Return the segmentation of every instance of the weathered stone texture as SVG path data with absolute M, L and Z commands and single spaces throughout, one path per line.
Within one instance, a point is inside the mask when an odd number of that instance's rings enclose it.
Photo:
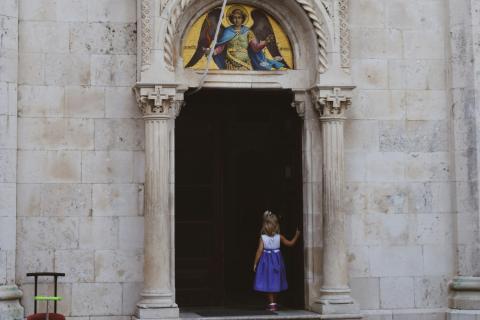
M 348 237 L 351 276 L 358 277 L 351 280 L 353 292 L 370 291 L 374 293 L 355 297 L 370 309 L 411 309 L 405 313 L 385 312 L 368 314 L 368 319 L 424 319 L 414 310 L 445 307 L 447 292 L 446 284 L 453 274 L 454 268 L 455 239 L 452 227 L 454 223 L 452 173 L 456 165 L 451 160 L 450 108 L 447 75 L 448 42 L 446 37 L 447 9 L 442 1 L 388 0 L 351 0 L 352 75 L 357 88 L 352 107 L 347 114 L 350 120 L 346 128 L 346 166 L 348 227 L 351 233 Z M 468 166 L 466 158 L 461 168 Z M 434 318 L 439 316 L 427 311 Z M 360 254 L 368 257 L 359 259 Z
M 135 82 L 136 78 L 136 55 L 91 55 L 91 81 L 92 85 L 101 86 L 126 86 Z
M 94 184 L 92 193 L 93 199 L 92 207 L 94 216 L 135 216 L 143 214 L 143 188 L 136 184 Z
M 17 170 L 16 166 L 17 158 L 16 152 L 17 148 L 17 118 L 18 42 L 19 35 L 18 24 L 18 0 L 4 0 L 0 7 L 0 291 L 5 288 L 4 285 L 15 285 L 15 263 L 16 241 L 16 188 Z M 5 305 L 4 301 L 0 301 L 0 317 L 10 317 L 17 320 L 22 310 L 12 305 L 16 300 L 12 300 L 10 305 Z
M 82 152 L 82 182 L 87 183 L 129 183 L 133 182 L 134 162 L 134 155 L 132 152 L 124 151 L 97 151 L 93 152 Z
M 135 120 L 131 119 L 99 119 L 95 121 L 95 150 L 144 150 L 144 134 L 145 136 L 144 120 L 142 119 Z
M 103 22 L 99 23 L 89 22 L 84 23 L 78 23 L 71 26 L 69 39 L 70 43 L 69 45 L 71 52 L 78 53 L 107 54 L 136 54 L 136 25 L 133 23 L 126 24 L 116 23 L 107 23 Z
M 12 144 L 0 135 L 0 171 L 0 181 L 12 180 L 18 182 L 18 224 L 17 243 L 20 251 L 17 257 L 17 280 L 23 287 L 27 314 L 32 312 L 33 290 L 31 279 L 26 279 L 25 273 L 36 271 L 50 271 L 65 272 L 67 276 L 61 279 L 60 294 L 65 296 L 60 309 L 68 318 L 80 320 L 85 316 L 96 316 L 107 319 L 129 318 L 138 299 L 139 285 L 143 278 L 143 251 L 143 162 L 143 125 L 131 86 L 136 82 L 136 0 L 41 0 L 35 1 L 19 0 L 19 34 L 18 75 L 19 83 L 18 94 L 19 126 L 0 126 L 1 130 L 11 135 L 18 131 L 18 178 L 11 173 L 17 161 L 1 147 Z M 16 89 L 0 81 L 0 123 L 8 123 L 7 115 L 16 115 L 16 103 L 10 98 L 16 95 Z M 4 276 L 8 256 L 0 250 L 0 285 Z M 0 213 L 15 209 L 15 202 L 1 202 Z M 116 264 L 118 273 L 111 276 L 108 270 Z M 8 70 L 1 77 L 17 78 Z M 1 184 L 0 189 L 10 193 L 9 189 Z M 8 27 L 12 22 L 0 19 Z M 12 48 L 10 38 L 4 38 Z M 123 289 L 123 283 L 132 283 Z
M 89 217 L 81 219 L 80 225 L 79 236 L 80 237 L 79 246 L 82 249 L 102 250 L 103 249 L 118 249 L 118 237 L 119 225 L 118 218 L 108 217 Z
M 407 277 L 385 277 L 380 279 L 380 303 L 382 308 L 385 309 L 414 308 L 414 283 L 413 278 Z
M 143 250 L 139 250 L 97 250 L 95 254 L 95 281 L 99 283 L 104 282 L 143 282 Z
M 72 304 L 71 315 L 76 316 L 87 315 L 91 316 L 96 315 L 120 315 L 122 312 L 122 288 L 120 284 L 112 283 L 74 283 L 72 286 Z
M 85 118 L 103 118 L 105 115 L 105 88 L 101 87 L 68 86 L 65 89 L 65 116 Z

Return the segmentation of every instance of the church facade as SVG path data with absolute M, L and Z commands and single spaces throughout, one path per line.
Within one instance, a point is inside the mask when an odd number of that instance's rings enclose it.
M 297 227 L 302 231 L 299 247 L 284 250 L 290 288 L 283 298 L 286 306 L 318 313 L 320 319 L 452 319 L 477 319 L 480 315 L 480 219 L 478 175 L 478 79 L 480 0 L 247 0 L 229 1 L 201 0 L 3 0 L 0 13 L 0 319 L 20 319 L 33 313 L 34 286 L 30 272 L 64 272 L 59 284 L 59 312 L 73 320 L 179 319 L 183 307 L 222 306 L 234 301 L 246 304 L 262 301 L 251 289 L 251 271 L 263 210 L 272 210 L 280 215 L 282 231 L 290 238 Z M 51 280 L 42 278 L 38 291 L 52 292 Z

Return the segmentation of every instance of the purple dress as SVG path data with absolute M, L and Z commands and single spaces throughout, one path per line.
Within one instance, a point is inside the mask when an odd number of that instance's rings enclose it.
M 286 276 L 284 261 L 280 249 L 280 235 L 277 234 L 271 237 L 267 235 L 261 235 L 264 247 L 264 250 L 259 260 L 256 270 L 254 284 L 254 290 L 262 292 L 273 293 L 287 290 L 288 286 Z

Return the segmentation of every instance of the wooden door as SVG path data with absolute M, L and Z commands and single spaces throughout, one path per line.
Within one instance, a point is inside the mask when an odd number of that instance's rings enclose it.
M 220 146 L 219 123 L 214 111 L 205 101 L 199 100 L 191 107 L 186 107 L 176 122 L 176 168 L 175 194 L 176 258 L 176 285 L 177 303 L 181 306 L 199 306 L 222 305 L 224 296 L 223 291 L 223 259 L 222 254 L 223 236 L 221 208 L 222 204 L 222 162 Z
M 187 103 L 176 123 L 176 279 L 177 301 L 180 306 L 199 306 L 233 304 L 239 305 L 264 304 L 264 297 L 252 291 L 253 278 L 252 265 L 259 235 L 263 210 L 269 209 L 280 215 L 282 233 L 290 237 L 294 234 L 296 226 L 302 226 L 301 121 L 290 106 L 291 94 L 286 92 L 204 91 L 187 99 Z M 295 249 L 284 249 L 290 291 L 282 295 L 288 306 L 303 307 L 303 244 L 299 243 Z

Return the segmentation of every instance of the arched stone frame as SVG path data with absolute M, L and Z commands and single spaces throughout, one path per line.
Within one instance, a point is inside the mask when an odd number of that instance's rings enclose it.
M 346 10 L 346 0 L 334 0 L 333 11 L 328 14 L 321 1 L 295 0 L 280 2 L 274 1 L 240 0 L 235 2 L 260 7 L 270 14 L 281 24 L 291 40 L 294 53 L 296 70 L 234 72 L 221 70 L 211 71 L 203 87 L 224 88 L 273 88 L 292 89 L 295 98 L 292 104 L 303 119 L 303 143 L 302 152 L 304 177 L 303 192 L 304 196 L 305 294 L 306 308 L 325 314 L 335 314 L 335 318 L 358 318 L 358 307 L 350 296 L 346 266 L 346 254 L 343 220 L 343 129 L 344 111 L 350 103 L 352 86 L 341 43 L 342 27 L 340 10 Z M 175 302 L 174 247 L 174 120 L 183 103 L 183 93 L 190 87 L 198 86 L 202 71 L 184 69 L 180 54 L 182 39 L 191 22 L 196 20 L 202 13 L 221 4 L 221 0 L 138 0 L 141 11 L 141 35 L 139 51 L 139 82 L 135 87 L 138 101 L 146 122 L 145 243 L 145 287 L 137 311 L 137 318 L 178 318 L 178 308 Z M 318 28 L 322 28 L 328 65 L 321 68 Z M 173 34 L 173 56 L 178 57 L 170 61 L 166 57 L 166 37 L 172 36 L 172 24 L 176 30 Z M 148 22 L 154 32 L 149 35 L 143 32 Z M 145 7 L 150 9 L 151 17 L 146 17 Z M 150 41 L 151 49 L 144 47 Z

